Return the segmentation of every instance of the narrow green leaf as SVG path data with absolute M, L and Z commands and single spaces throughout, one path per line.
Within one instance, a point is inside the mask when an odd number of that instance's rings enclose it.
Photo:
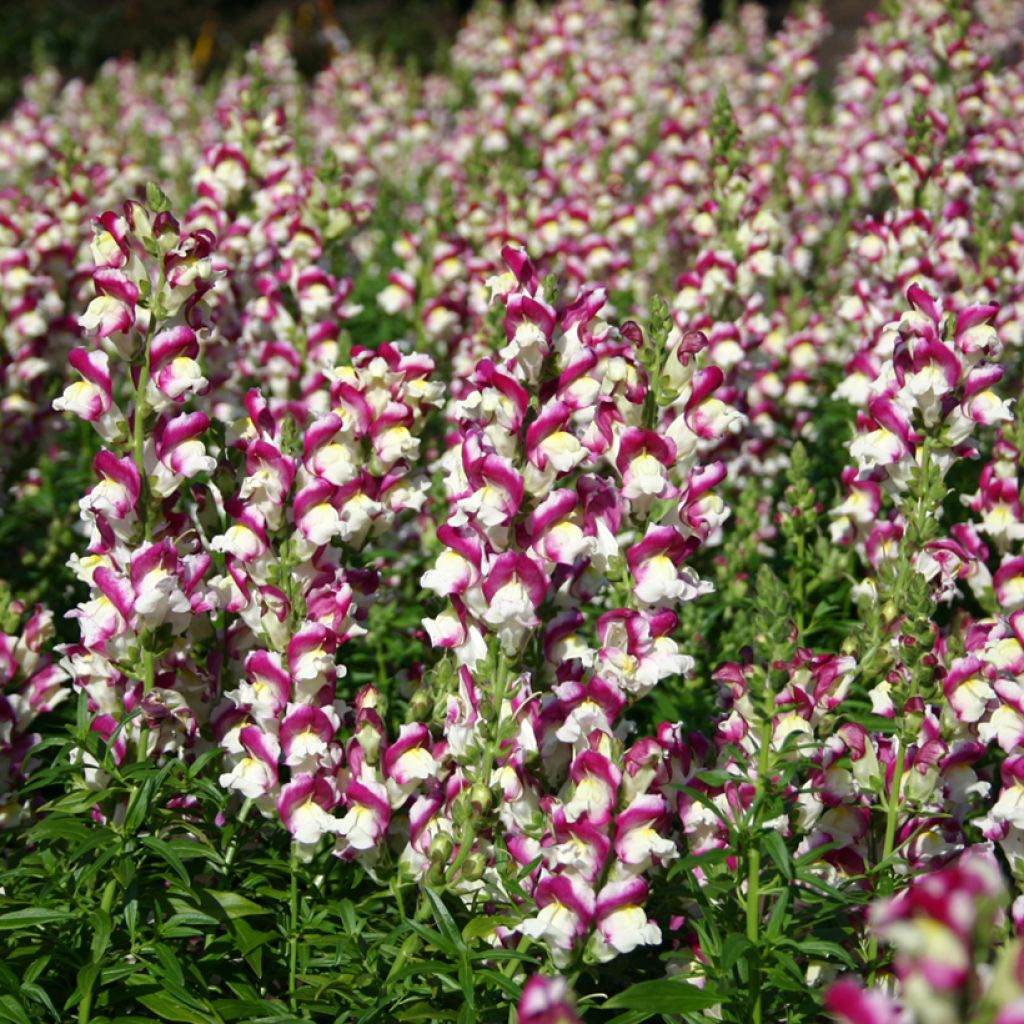
M 108 948 L 112 929 L 111 913 L 99 907 L 90 915 L 89 922 L 93 930 L 93 937 L 91 945 L 92 960 L 99 963 Z
M 271 913 L 271 912 L 251 900 L 236 893 L 207 889 L 197 891 L 213 899 L 230 920 L 238 918 Z
M 721 997 L 714 990 L 707 988 L 701 989 L 689 983 L 667 979 L 659 979 L 635 984 L 605 1002 L 601 1009 L 624 1009 L 646 1011 L 650 1017 L 657 1013 L 686 1013 L 708 1008 L 721 1002 Z
M 143 845 L 153 852 L 168 864 L 181 880 L 186 887 L 190 886 L 192 879 L 180 858 L 171 846 L 164 840 L 154 836 L 147 836 L 142 839 Z
M 52 908 L 44 908 L 38 907 L 15 911 L 0 915 L 0 930 L 7 931 L 70 920 L 75 916 L 71 911 Z
M 728 935 L 723 943 L 719 959 L 720 969 L 726 972 L 730 971 L 735 964 L 752 949 L 753 945 L 748 937 L 744 933 L 735 932 Z
M 801 952 L 809 956 L 817 958 L 834 958 L 852 970 L 858 967 L 850 953 L 839 944 L 834 942 L 816 939 L 808 939 L 795 944 L 796 948 Z
M 432 908 L 435 920 L 439 928 L 453 948 L 458 950 L 465 949 L 465 944 L 460 931 L 454 921 L 450 912 L 444 903 L 440 895 L 427 886 L 425 891 Z
M 193 1009 L 165 992 L 154 992 L 149 994 L 137 996 L 138 1001 L 151 1011 L 164 1020 L 176 1022 L 180 1024 L 211 1024 L 211 1018 L 209 1014 Z
M 0 998 L 0 1019 L 11 1022 L 11 1024 L 32 1024 L 31 1020 L 21 1003 L 16 1000 L 14 996 L 6 995 Z
M 768 831 L 763 838 L 763 846 L 782 876 L 787 881 L 791 881 L 794 875 L 792 862 L 781 833 L 774 831 Z

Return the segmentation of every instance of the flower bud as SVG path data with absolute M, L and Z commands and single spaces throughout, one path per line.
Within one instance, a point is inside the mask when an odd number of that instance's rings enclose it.
M 447 833 L 439 833 L 431 842 L 428 855 L 430 860 L 433 865 L 445 865 L 450 861 L 454 848 L 454 844 L 452 839 Z
M 483 854 L 475 851 L 467 857 L 460 870 L 460 875 L 463 880 L 471 882 L 478 881 L 483 875 L 486 868 L 486 860 Z
M 432 712 L 433 706 L 433 701 L 428 691 L 421 689 L 415 692 L 412 697 L 409 704 L 409 715 L 413 721 L 420 722 L 427 720 Z
M 456 824 L 461 825 L 468 821 L 474 814 L 469 790 L 463 789 L 455 798 L 452 803 L 452 817 Z
M 474 810 L 479 814 L 483 814 L 490 810 L 493 802 L 490 788 L 482 782 L 477 782 L 472 787 L 470 794 L 470 801 Z

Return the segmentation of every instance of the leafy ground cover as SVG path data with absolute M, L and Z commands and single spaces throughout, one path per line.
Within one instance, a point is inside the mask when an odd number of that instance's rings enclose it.
M 518 1021 L 522 1024 L 676 1021 L 1014 1024 L 1024 1017 L 1024 538 L 1018 413 L 1024 324 L 1022 5 L 922 0 L 883 7 L 825 91 L 815 59 L 828 22 L 810 5 L 773 32 L 751 5 L 708 28 L 690 0 L 652 0 L 642 6 L 568 0 L 553 6 L 480 7 L 457 37 L 445 73 L 417 75 L 348 50 L 305 79 L 279 32 L 202 86 L 187 62 L 111 62 L 89 83 L 45 71 L 30 79 L 0 129 L 0 530 L 6 554 L 0 609 L 0 1019 L 13 1022 Z

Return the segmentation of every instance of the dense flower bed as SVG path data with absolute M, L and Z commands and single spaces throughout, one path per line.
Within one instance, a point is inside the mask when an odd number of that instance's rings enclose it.
M 548 8 L 480 9 L 457 38 L 446 74 L 421 77 L 345 52 L 307 83 L 278 34 L 209 88 L 196 86 L 187 67 L 110 63 L 92 84 L 40 73 L 0 127 L 0 535 L 16 555 L 0 600 L 0 845 L 9 912 L 0 915 L 0 1010 L 11 1020 L 460 1020 L 815 1020 L 1011 1024 L 1024 1018 L 1024 527 L 1018 409 L 1024 341 L 1024 9 L 1018 2 L 888 4 L 828 83 L 814 59 L 828 22 L 812 5 L 771 34 L 757 6 L 707 28 L 691 0 L 651 0 L 642 7 L 568 0 Z M 287 921 L 255 927 L 276 899 Z

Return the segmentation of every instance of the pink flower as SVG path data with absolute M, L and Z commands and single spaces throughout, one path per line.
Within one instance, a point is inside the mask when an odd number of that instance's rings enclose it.
M 324 835 L 337 833 L 340 823 L 330 812 L 338 803 L 338 794 L 331 782 L 322 775 L 303 774 L 294 777 L 292 781 L 282 787 L 277 802 L 277 810 L 283 823 L 299 846 L 307 848 L 305 852 L 312 852 L 309 848 L 314 847 Z
M 278 780 L 278 761 L 280 749 L 277 737 L 253 725 L 242 727 L 238 737 L 245 752 L 236 762 L 230 771 L 220 775 L 219 784 L 226 788 L 236 790 L 249 799 L 258 799 L 276 791 Z
M 574 1011 L 567 982 L 561 977 L 548 977 L 536 973 L 525 983 L 518 1005 L 518 1024 L 579 1024 L 579 1020 Z
M 655 922 L 648 918 L 643 906 L 648 894 L 648 885 L 641 877 L 636 877 L 621 881 L 613 881 L 606 884 L 597 895 L 596 904 L 597 925 L 592 942 L 594 957 L 600 961 L 610 960 L 619 954 L 631 952 L 641 945 L 659 945 L 662 939 L 661 930 Z

